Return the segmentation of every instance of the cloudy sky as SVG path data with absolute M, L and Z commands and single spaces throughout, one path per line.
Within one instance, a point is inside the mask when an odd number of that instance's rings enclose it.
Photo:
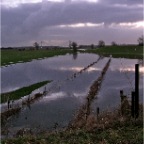
M 69 40 L 75 41 L 79 44 L 97 44 L 99 40 L 104 40 L 106 44 L 110 44 L 113 40 L 119 44 L 130 43 L 137 44 L 137 38 L 141 36 L 143 33 L 144 24 L 143 19 L 143 0 L 1 0 L 1 44 L 3 47 L 12 46 L 25 46 L 32 45 L 36 40 L 39 44 L 42 40 L 43 45 L 53 45 L 68 46 Z

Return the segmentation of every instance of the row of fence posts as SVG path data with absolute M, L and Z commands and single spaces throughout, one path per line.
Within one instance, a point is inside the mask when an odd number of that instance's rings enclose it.
M 132 91 L 131 96 L 131 116 L 134 118 L 138 118 L 139 116 L 139 64 L 135 64 L 135 91 Z M 124 97 L 123 90 L 120 91 L 121 103 L 121 112 L 123 116 L 122 103 L 126 100 L 127 102 L 127 98 L 125 95 Z M 97 115 L 97 119 L 98 118 L 100 111 L 99 107 L 97 107 L 96 111 Z M 123 110 L 126 111 L 126 109 Z
M 138 118 L 139 116 L 139 64 L 135 64 L 135 91 L 132 91 L 131 94 L 131 116 L 134 118 Z M 120 93 L 121 101 L 121 112 L 123 115 L 122 106 L 123 108 L 123 103 L 127 97 L 123 95 L 123 91 L 121 89 Z M 126 112 L 126 109 L 125 110 Z

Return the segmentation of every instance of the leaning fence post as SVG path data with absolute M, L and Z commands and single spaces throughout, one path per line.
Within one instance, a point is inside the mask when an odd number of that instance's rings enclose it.
M 137 119 L 139 115 L 139 64 L 136 64 L 135 67 L 135 110 L 136 114 L 135 112 L 136 115 L 135 115 Z
M 132 97 L 131 102 L 131 115 L 134 119 L 135 115 L 135 92 L 132 92 L 131 97 L 132 95 L 131 99 Z

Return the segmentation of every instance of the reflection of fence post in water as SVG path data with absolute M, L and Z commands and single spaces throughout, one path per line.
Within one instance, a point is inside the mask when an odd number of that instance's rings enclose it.
M 139 115 L 139 64 L 136 64 L 135 67 L 135 115 L 137 119 Z

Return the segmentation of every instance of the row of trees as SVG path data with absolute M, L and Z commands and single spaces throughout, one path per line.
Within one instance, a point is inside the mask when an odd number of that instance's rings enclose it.
M 137 39 L 138 43 L 139 46 L 143 46 L 144 44 L 144 39 L 143 35 Z M 74 49 L 74 51 L 76 51 L 77 43 L 75 42 L 70 42 L 69 45 L 69 47 Z M 105 42 L 102 40 L 101 39 L 98 43 L 98 47 L 104 47 L 105 46 Z M 111 44 L 113 46 L 117 46 L 118 44 L 114 41 L 112 41 Z M 91 48 L 93 49 L 94 48 L 94 44 L 91 44 Z
M 77 43 L 73 41 L 74 42 L 69 41 L 69 48 L 72 48 L 75 53 L 77 50 L 77 46 L 78 44 Z M 138 41 L 138 45 L 141 46 L 143 46 L 144 42 L 144 38 L 142 34 L 141 38 L 140 36 L 137 41 Z M 105 46 L 105 42 L 102 40 L 101 39 L 98 43 L 98 47 L 104 47 Z M 39 45 L 36 41 L 33 45 L 36 49 L 39 49 Z M 114 41 L 112 41 L 111 44 L 113 46 L 117 46 L 117 43 Z M 91 44 L 91 48 L 93 49 L 94 48 L 94 44 Z

